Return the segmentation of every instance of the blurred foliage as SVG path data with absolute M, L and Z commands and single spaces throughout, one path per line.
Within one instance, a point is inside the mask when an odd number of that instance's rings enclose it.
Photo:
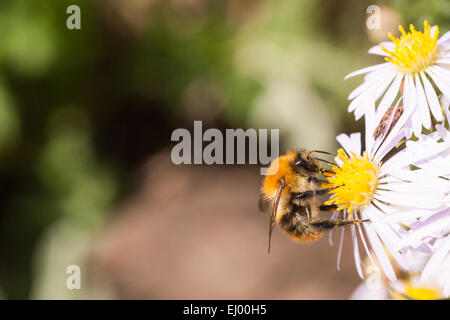
M 262 126 L 267 123 L 280 127 L 288 137 L 289 144 L 316 143 L 330 140 L 336 132 L 357 130 L 360 126 L 346 111 L 348 93 L 360 80 L 343 81 L 344 74 L 379 60 L 366 54 L 371 45 L 365 27 L 367 1 L 285 0 L 281 1 L 133 0 L 1 0 L 0 6 L 0 169 L 2 176 L 0 223 L 0 288 L 6 298 L 28 298 L 36 282 L 48 291 L 39 275 L 53 273 L 44 270 L 46 251 L 64 252 L 65 248 L 51 249 L 67 233 L 59 231 L 57 238 L 49 242 L 43 240 L 53 225 L 73 229 L 71 234 L 88 234 L 101 225 L 111 208 L 129 192 L 134 170 L 152 154 L 169 143 L 170 132 L 175 128 L 188 125 L 194 119 L 204 119 L 208 126 L 227 127 Z M 419 1 L 393 0 L 379 3 L 397 11 L 406 22 L 421 25 L 425 18 L 440 25 L 442 33 L 449 29 L 449 2 L 444 0 Z M 66 8 L 73 3 L 81 7 L 81 30 L 66 29 Z M 295 127 L 317 130 L 309 137 Z M 310 119 L 320 119 L 322 127 L 314 125 Z
M 417 29 L 422 30 L 424 20 L 428 20 L 431 25 L 439 25 L 442 34 L 450 29 L 450 2 L 443 0 L 430 0 L 426 1 L 412 0 L 391 0 L 391 6 L 401 14 L 408 25 L 411 23 L 415 25 Z

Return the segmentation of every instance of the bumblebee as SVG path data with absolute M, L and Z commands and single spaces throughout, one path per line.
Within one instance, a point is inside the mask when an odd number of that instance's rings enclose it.
M 334 164 L 326 160 L 315 157 L 315 153 L 333 154 L 322 151 L 291 150 L 276 159 L 271 163 L 262 185 L 260 208 L 262 209 L 271 203 L 268 252 L 270 252 L 271 237 L 275 222 L 279 225 L 283 232 L 296 241 L 303 242 L 310 242 L 318 240 L 323 232 L 338 227 L 368 221 L 356 219 L 340 220 L 322 219 L 318 216 L 320 211 L 337 211 L 337 205 L 324 205 L 321 199 L 333 189 L 320 187 L 326 181 L 321 179 L 324 172 L 334 173 L 330 170 L 320 167 L 319 161 Z

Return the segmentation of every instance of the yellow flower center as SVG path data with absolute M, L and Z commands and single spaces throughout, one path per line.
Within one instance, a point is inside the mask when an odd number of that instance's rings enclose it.
M 338 205 L 338 210 L 347 209 L 349 213 L 362 208 L 370 203 L 375 193 L 378 182 L 378 173 L 379 165 L 374 164 L 366 151 L 362 157 L 354 155 L 350 158 L 343 149 L 338 149 L 338 158 L 343 162 L 342 166 L 332 166 L 333 173 L 326 173 L 327 181 L 323 186 L 334 189 L 329 192 L 335 195 L 325 203 Z
M 400 38 L 393 37 L 391 33 L 388 34 L 390 39 L 394 42 L 395 48 L 391 51 L 383 47 L 381 47 L 389 56 L 385 58 L 385 60 L 393 63 L 399 67 L 401 71 L 408 74 L 421 72 L 426 68 L 434 63 L 437 57 L 438 53 L 437 39 L 439 35 L 439 30 L 437 26 L 433 35 L 431 35 L 431 28 L 426 20 L 424 23 L 424 32 L 417 31 L 411 23 L 410 28 L 410 32 L 406 33 L 403 27 L 399 25 L 399 29 L 402 34 Z
M 419 300 L 432 300 L 441 299 L 444 297 L 441 291 L 437 288 L 433 286 L 426 285 L 413 285 L 411 280 L 410 279 L 406 280 L 403 280 L 404 285 L 404 289 L 400 292 L 394 290 L 392 297 L 393 300 L 406 300 L 410 299 Z
M 419 300 L 429 300 L 440 299 L 441 295 L 439 291 L 435 288 L 425 287 L 414 287 L 410 285 L 405 289 L 405 294 L 409 297 Z

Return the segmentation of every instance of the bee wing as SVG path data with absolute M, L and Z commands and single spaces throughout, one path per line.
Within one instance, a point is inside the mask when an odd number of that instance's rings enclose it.
M 281 198 L 283 187 L 284 189 L 284 180 L 281 180 L 281 181 L 276 193 L 275 199 L 273 202 L 273 204 L 270 219 L 269 232 L 269 236 L 268 253 L 270 253 L 271 238 L 275 222 L 275 218 L 277 211 L 278 205 Z

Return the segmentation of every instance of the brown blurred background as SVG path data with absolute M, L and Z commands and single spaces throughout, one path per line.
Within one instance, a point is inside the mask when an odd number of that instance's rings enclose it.
M 257 207 L 261 178 L 258 165 L 173 165 L 170 159 L 171 133 L 176 128 L 192 128 L 194 120 L 203 120 L 203 128 L 280 128 L 281 152 L 289 148 L 309 148 L 335 150 L 335 134 L 360 130 L 363 125 L 347 113 L 347 96 L 360 80 L 342 81 L 346 73 L 381 60 L 366 53 L 369 46 L 386 39 L 387 31 L 396 31 L 399 23 L 422 25 L 424 19 L 448 31 L 450 19 L 449 2 L 444 0 L 420 1 L 281 0 L 215 0 L 76 0 L 2 0 L 0 6 L 0 168 L 2 178 L 0 193 L 0 293 L 4 299 L 115 299 L 347 299 L 360 281 L 354 268 L 349 239 L 345 242 L 340 273 L 336 269 L 337 245 L 329 247 L 327 236 L 315 244 L 301 245 L 292 242 L 276 228 L 271 255 L 267 255 L 268 219 Z M 67 6 L 77 4 L 81 11 L 81 30 L 67 30 Z M 81 266 L 81 290 L 67 290 L 68 265 Z M 368 6 L 374 4 L 380 7 L 380 30 L 369 30 L 366 25 Z

